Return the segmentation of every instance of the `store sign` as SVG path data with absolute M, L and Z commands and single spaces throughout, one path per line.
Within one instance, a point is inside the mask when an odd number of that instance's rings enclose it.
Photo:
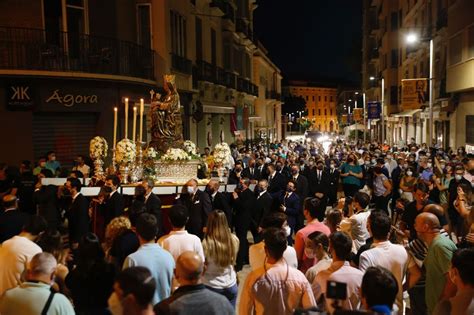
M 377 101 L 367 102 L 367 115 L 368 119 L 380 119 L 381 113 L 381 103 Z
M 363 109 L 361 108 L 354 108 L 353 112 L 353 116 L 354 120 L 356 123 L 361 122 L 363 121 L 363 117 L 362 119 L 363 113 Z
M 33 90 L 29 84 L 14 83 L 6 87 L 6 100 L 7 106 L 9 110 L 28 110 L 32 108 L 34 104 L 34 99 Z
M 94 94 L 89 94 L 91 95 L 86 94 L 82 95 L 83 94 L 66 94 L 59 89 L 55 89 L 52 93 L 45 101 L 47 103 L 54 102 L 52 103 L 57 103 L 66 107 L 72 107 L 77 104 L 98 104 L 98 96 Z
M 405 79 L 401 81 L 402 85 L 402 106 L 403 110 L 407 110 L 418 109 L 427 103 L 429 99 L 428 94 L 428 79 L 424 78 L 420 78 L 418 79 Z

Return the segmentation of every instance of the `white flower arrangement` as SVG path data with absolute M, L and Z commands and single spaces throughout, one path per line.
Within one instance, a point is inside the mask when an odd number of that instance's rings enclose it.
M 118 164 L 127 163 L 133 162 L 136 158 L 136 147 L 135 143 L 128 139 L 122 139 L 121 141 L 117 143 L 116 148 L 116 161 Z
M 230 163 L 231 153 L 231 152 L 230 148 L 228 144 L 224 142 L 215 145 L 214 150 L 214 161 L 218 164 L 226 165 Z
M 192 157 L 187 152 L 182 149 L 176 148 L 171 148 L 167 150 L 167 151 L 161 158 L 162 161 L 172 162 L 177 161 L 182 161 L 191 160 Z
M 158 152 L 152 147 L 148 147 L 145 152 L 145 158 L 148 160 L 153 160 L 157 159 L 158 155 Z
M 90 141 L 90 147 L 89 149 L 90 153 L 90 157 L 95 160 L 95 159 L 104 158 L 107 156 L 108 149 L 108 145 L 106 140 L 103 137 L 97 136 Z
M 196 155 L 196 144 L 189 140 L 185 140 L 183 144 L 183 147 L 186 152 L 187 153 L 191 155 Z

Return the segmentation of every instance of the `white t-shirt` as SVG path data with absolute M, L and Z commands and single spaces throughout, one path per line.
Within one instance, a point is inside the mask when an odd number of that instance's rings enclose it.
M 5 241 L 0 248 L 0 296 L 7 290 L 15 287 L 21 283 L 21 276 L 27 265 L 34 255 L 42 252 L 42 249 L 36 244 L 25 237 L 21 236 L 15 236 L 10 239 Z
M 385 268 L 392 272 L 397 281 L 399 288 L 396 300 L 396 304 L 399 310 L 404 310 L 402 282 L 408 266 L 408 253 L 402 245 L 393 244 L 389 241 L 383 241 L 385 242 L 374 243 L 370 249 L 361 254 L 359 264 L 359 269 L 364 272 L 368 268 L 372 266 L 380 266 Z
M 201 257 L 204 262 L 205 259 L 202 245 L 200 239 L 196 235 L 190 234 L 185 230 L 181 231 L 172 231 L 168 234 L 161 237 L 157 242 L 160 246 L 169 252 L 173 257 L 176 263 L 177 258 L 185 251 L 192 251 L 197 253 Z
M 331 265 L 332 264 L 332 260 L 329 256 L 325 256 L 313 266 L 307 270 L 305 275 L 309 282 L 312 284 L 315 279 L 317 275 L 320 271 L 328 269 Z
M 340 226 L 342 231 L 350 233 L 353 240 L 353 253 L 357 253 L 360 247 L 364 245 L 366 241 L 370 236 L 370 235 L 367 229 L 367 220 L 370 215 L 371 211 L 364 211 L 353 215 L 349 218 L 342 219 Z
M 264 248 L 264 241 L 262 241 L 249 247 L 249 262 L 252 270 L 256 270 L 264 266 L 266 256 Z M 286 261 L 289 266 L 294 268 L 298 268 L 298 262 L 295 249 L 288 245 L 283 255 L 283 257 Z

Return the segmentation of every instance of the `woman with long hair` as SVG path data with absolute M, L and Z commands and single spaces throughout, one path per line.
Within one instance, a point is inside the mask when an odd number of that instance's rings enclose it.
M 233 266 L 236 264 L 236 259 L 239 246 L 239 240 L 229 229 L 225 213 L 220 210 L 215 210 L 208 215 L 207 228 L 205 236 L 202 242 L 207 268 L 203 281 L 207 288 L 225 296 L 235 308 L 238 290 L 236 273 Z
M 92 233 L 88 233 L 81 238 L 75 259 L 75 265 L 74 269 L 70 271 L 66 278 L 66 285 L 70 291 L 74 304 L 76 314 L 101 315 L 109 314 L 107 309 L 108 305 L 107 301 L 109 296 L 113 292 L 113 288 L 115 273 L 113 265 L 106 262 L 104 253 L 98 237 Z
M 347 157 L 346 161 L 341 167 L 340 171 L 340 175 L 342 178 L 344 193 L 344 197 L 353 197 L 355 193 L 359 190 L 361 181 L 359 181 L 363 178 L 362 169 L 358 163 L 358 159 L 354 153 L 349 153 Z

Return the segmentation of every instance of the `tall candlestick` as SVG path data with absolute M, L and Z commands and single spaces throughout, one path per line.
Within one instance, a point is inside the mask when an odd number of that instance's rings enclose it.
M 144 104 L 144 98 L 140 99 L 140 121 L 139 138 L 140 144 L 143 140 L 143 122 Z
M 133 108 L 133 124 L 132 137 L 132 141 L 135 142 L 136 140 L 136 126 L 137 112 L 137 108 L 135 105 Z
M 114 118 L 113 141 L 113 148 L 114 150 L 116 146 L 117 134 L 117 126 L 118 112 L 118 108 L 116 107 L 114 107 Z
M 125 138 L 128 138 L 128 100 L 129 102 L 128 98 L 125 98 Z

